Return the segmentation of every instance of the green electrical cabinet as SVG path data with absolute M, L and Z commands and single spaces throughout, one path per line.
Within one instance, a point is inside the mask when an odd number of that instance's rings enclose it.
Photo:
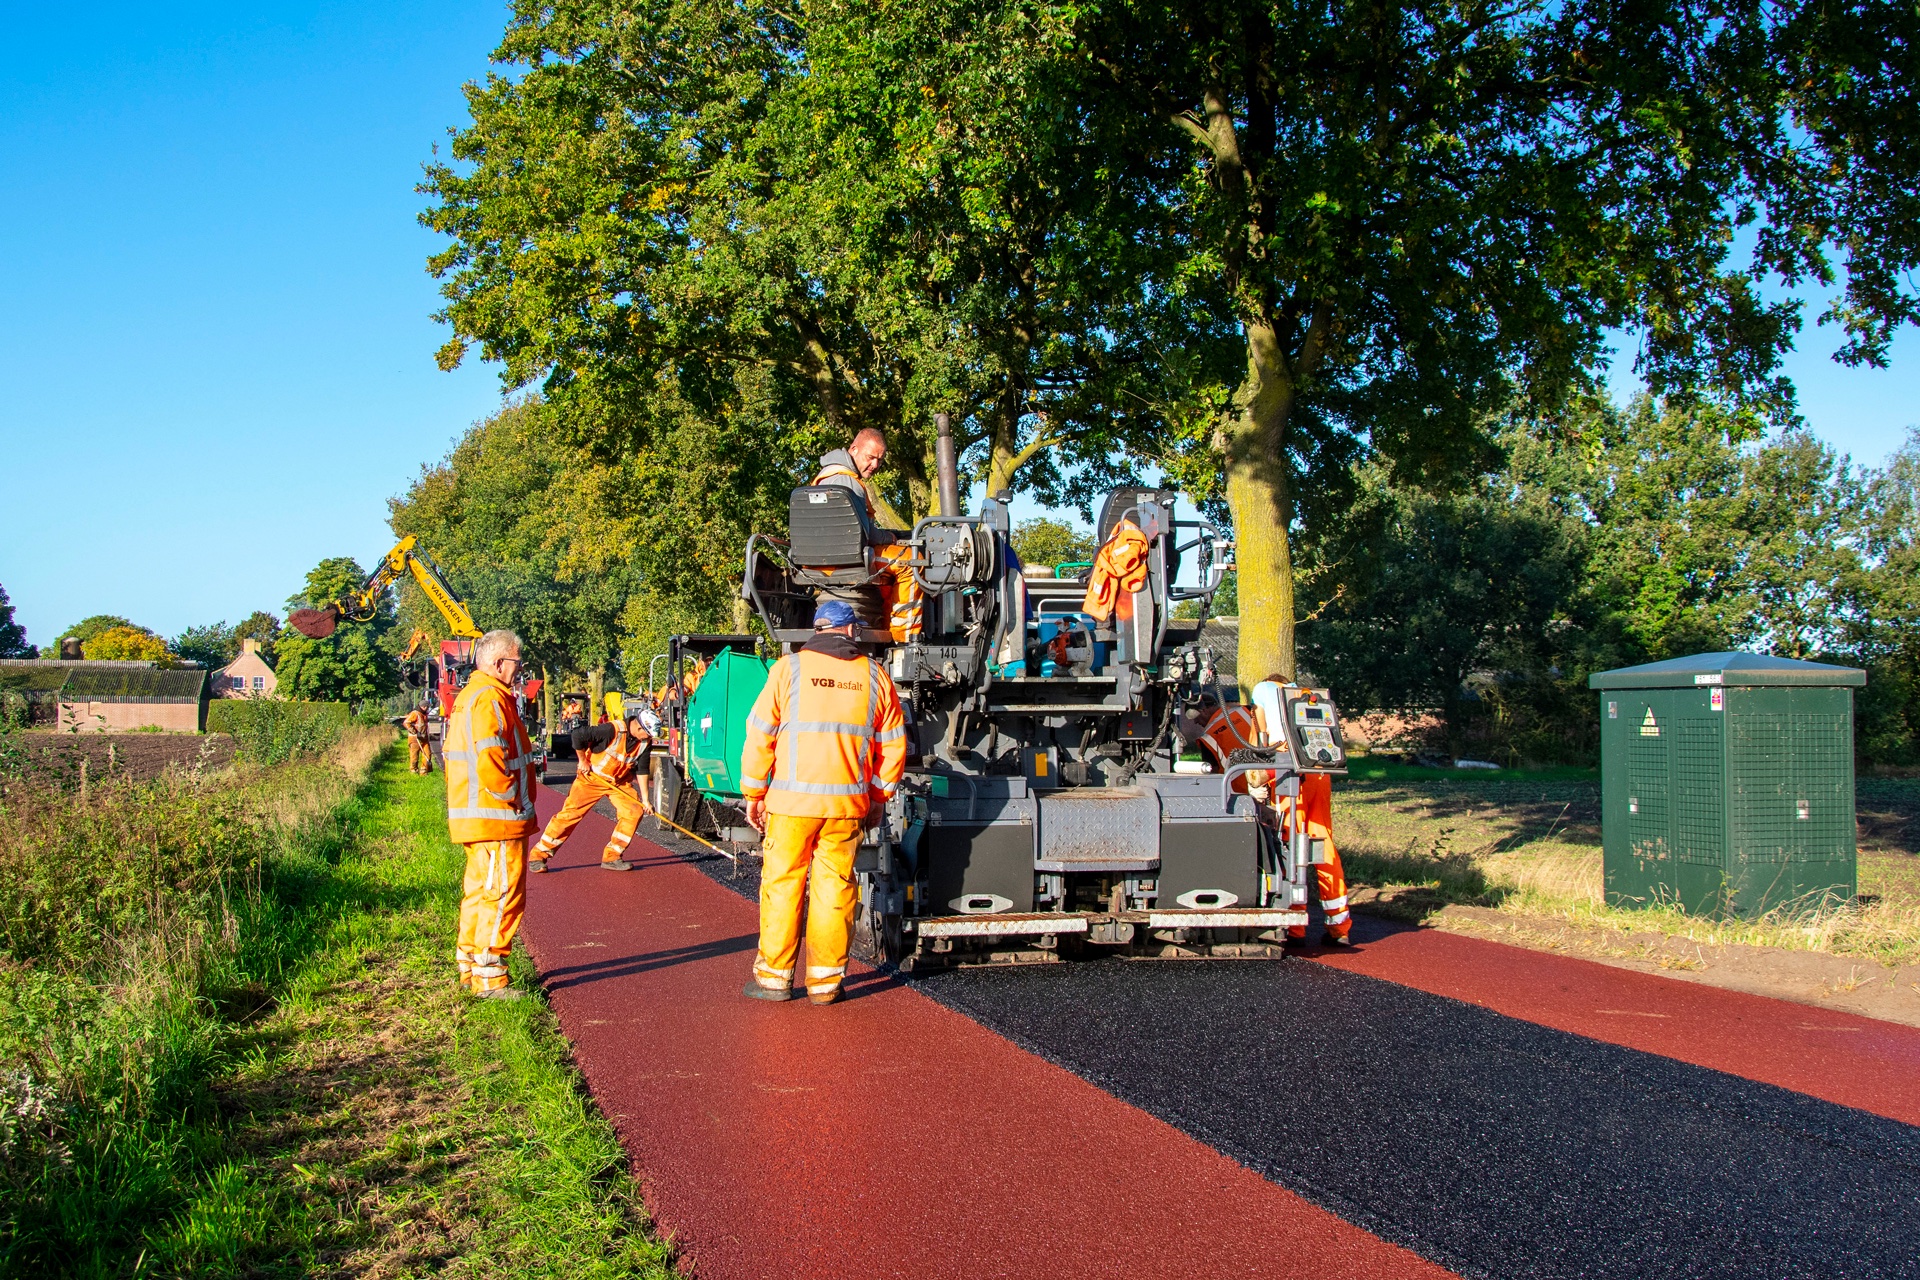
M 687 705 L 686 773 L 692 786 L 713 798 L 739 798 L 739 772 L 748 715 L 765 683 L 771 663 L 759 656 L 728 649 L 715 654 Z
M 1778 907 L 1853 901 L 1856 891 L 1852 689 L 1866 683 L 1862 670 L 1742 652 L 1703 654 L 1595 674 L 1588 681 L 1600 697 L 1604 882 L 1607 904 L 1626 907 L 1675 902 L 1691 913 L 1754 917 Z

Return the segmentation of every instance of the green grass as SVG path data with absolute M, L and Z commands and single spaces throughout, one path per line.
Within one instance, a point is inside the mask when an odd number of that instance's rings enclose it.
M 1542 782 L 1588 782 L 1597 787 L 1599 780 L 1599 769 L 1585 766 L 1554 766 L 1528 769 L 1506 768 L 1483 770 L 1426 767 L 1380 757 L 1356 757 L 1349 760 L 1349 779 L 1356 782 L 1379 783 L 1460 783 L 1472 785 Z
M 462 859 L 446 837 L 437 778 L 415 778 L 389 745 L 356 784 L 335 774 L 329 790 L 305 765 L 251 775 L 251 838 L 267 846 L 197 904 L 139 920 L 109 941 L 110 961 L 86 962 L 79 937 L 32 958 L 0 957 L 0 1132 L 0 1274 L 96 1276 L 387 1275 L 670 1276 L 666 1248 L 650 1237 L 621 1148 L 586 1096 L 545 1002 L 473 1002 L 454 981 L 451 959 Z M 516 981 L 532 985 L 523 960 L 515 957 Z
M 1920 780 L 1861 778 L 1857 784 L 1862 833 L 1859 860 L 1859 902 L 1788 905 L 1754 921 L 1693 917 L 1668 904 L 1630 910 L 1606 905 L 1603 894 L 1598 770 L 1575 769 L 1464 771 L 1423 769 L 1381 761 L 1357 761 L 1350 777 L 1335 786 L 1335 832 L 1357 906 L 1407 920 L 1434 921 L 1451 905 L 1492 908 L 1519 917 L 1538 917 L 1585 929 L 1651 932 L 1713 945 L 1739 944 L 1860 956 L 1889 964 L 1913 963 L 1920 953 Z

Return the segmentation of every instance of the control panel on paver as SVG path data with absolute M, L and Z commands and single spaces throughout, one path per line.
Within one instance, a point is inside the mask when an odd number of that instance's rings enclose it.
M 1290 701 L 1289 721 L 1299 767 L 1314 772 L 1344 769 L 1346 756 L 1339 714 L 1329 695 L 1323 690 L 1306 690 Z

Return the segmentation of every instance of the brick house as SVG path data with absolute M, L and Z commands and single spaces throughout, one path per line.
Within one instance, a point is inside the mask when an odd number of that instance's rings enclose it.
M 213 696 L 223 698 L 273 697 L 277 688 L 277 677 L 260 653 L 260 645 L 258 639 L 248 638 L 242 641 L 242 653 L 231 663 L 214 674 L 212 685 Z

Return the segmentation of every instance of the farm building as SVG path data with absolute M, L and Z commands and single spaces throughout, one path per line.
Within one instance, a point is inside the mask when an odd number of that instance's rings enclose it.
M 122 731 L 150 727 L 179 732 L 198 732 L 204 727 L 209 691 L 208 672 L 199 668 L 167 669 L 142 661 L 0 660 L 0 699 L 24 709 L 29 724 L 80 732 Z

